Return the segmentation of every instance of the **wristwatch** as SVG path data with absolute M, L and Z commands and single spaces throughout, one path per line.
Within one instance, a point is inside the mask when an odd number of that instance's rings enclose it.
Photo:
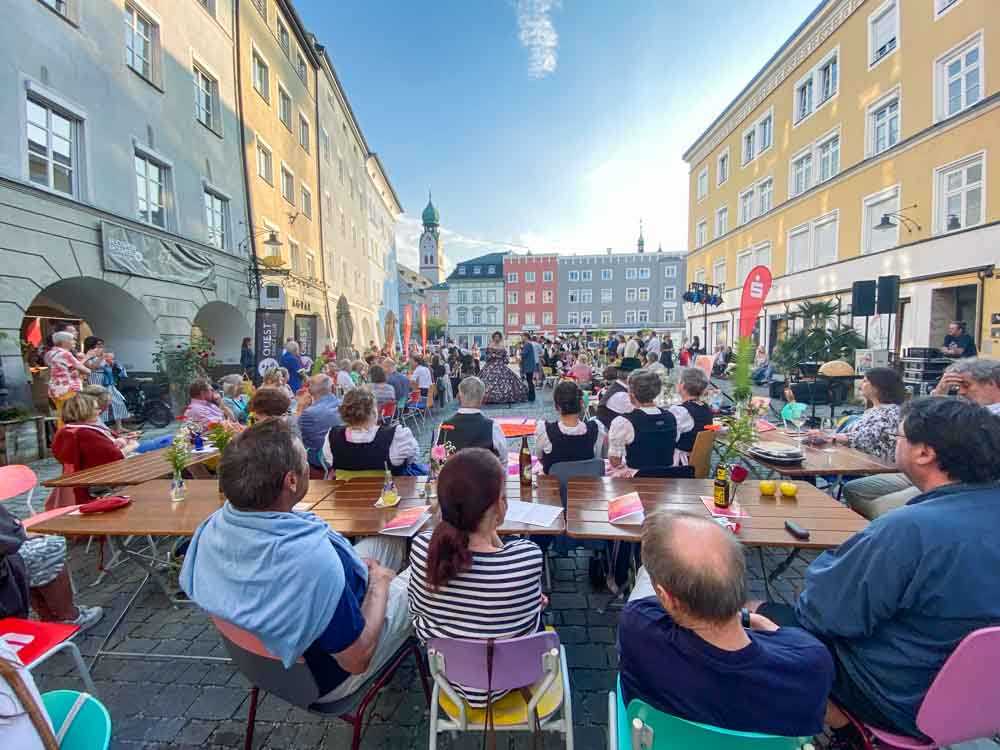
M 748 629 L 751 627 L 750 617 L 750 613 L 748 609 L 744 607 L 740 609 L 740 613 L 741 623 L 742 627 Z

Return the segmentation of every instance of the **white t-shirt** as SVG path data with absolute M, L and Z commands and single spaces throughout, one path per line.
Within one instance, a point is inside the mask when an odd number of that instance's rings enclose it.
M 29 716 L 15 694 L 12 686 L 0 677 L 0 747 L 22 750 L 44 750 L 44 746 Z M 44 715 L 48 718 L 38 690 L 30 672 L 25 667 L 18 668 L 18 674 Z M 15 652 L 4 639 L 0 636 L 0 658 L 17 663 L 18 659 Z M 13 716 L 6 720 L 4 716 Z
M 433 381 L 432 373 L 426 366 L 421 365 L 415 368 L 411 376 L 411 381 L 416 381 L 417 385 L 420 389 L 424 389 L 429 388 Z
M 340 369 L 337 373 L 337 379 L 336 383 L 337 387 L 345 390 L 349 390 L 355 388 L 353 380 L 348 372 Z

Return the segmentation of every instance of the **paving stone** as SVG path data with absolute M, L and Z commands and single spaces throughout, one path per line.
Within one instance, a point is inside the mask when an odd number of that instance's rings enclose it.
M 178 742 L 195 744 L 198 745 L 202 744 L 210 737 L 214 730 L 215 726 L 215 722 L 194 719 L 188 722 L 183 728 L 176 738 Z
M 608 665 L 607 653 L 605 647 L 592 645 L 572 645 L 567 647 L 567 657 L 568 663 L 571 669 L 576 667 L 591 668 L 606 668 Z
M 566 611 L 559 612 L 561 624 L 566 625 L 585 625 L 587 622 L 587 616 L 585 612 L 577 610 L 568 610 Z
M 237 711 L 247 698 L 247 694 L 243 691 L 231 688 L 221 687 L 205 687 L 186 713 L 193 718 L 208 719 L 216 720 L 230 718 Z
M 610 627 L 591 627 L 587 629 L 589 641 L 595 643 L 616 643 L 616 630 Z
M 586 597 L 578 593 L 552 593 L 550 596 L 550 605 L 554 608 L 562 610 L 571 609 L 586 609 L 588 605 Z
M 561 626 L 558 630 L 561 643 L 566 645 L 571 644 L 580 644 L 587 643 L 589 640 L 587 629 L 579 626 Z
M 267 746 L 276 750 L 283 750 L 300 747 L 296 743 L 296 739 L 298 732 L 298 727 L 294 725 L 278 723 L 269 734 L 267 740 Z
M 164 687 L 159 691 L 156 702 L 150 706 L 149 710 L 153 715 L 164 716 L 186 716 L 189 708 L 198 697 L 198 691 L 188 686 L 172 684 Z
M 169 742 L 175 739 L 184 727 L 188 720 L 182 716 L 166 719 L 160 719 L 152 723 L 144 736 L 144 740 L 148 742 Z M 117 729 L 116 724 L 113 724 L 113 729 Z

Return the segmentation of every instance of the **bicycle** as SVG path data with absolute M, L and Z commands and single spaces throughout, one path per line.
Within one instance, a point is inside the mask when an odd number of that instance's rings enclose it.
M 147 420 L 153 427 L 160 428 L 166 427 L 174 420 L 173 410 L 164 397 L 165 386 L 155 382 L 150 378 L 125 378 L 120 382 L 118 388 L 124 397 L 131 416 L 127 421 L 137 427 L 141 427 Z

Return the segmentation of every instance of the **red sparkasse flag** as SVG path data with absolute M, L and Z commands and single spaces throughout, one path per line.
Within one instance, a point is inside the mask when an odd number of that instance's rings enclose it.
M 406 304 L 403 311 L 403 351 L 404 357 L 408 357 L 409 353 L 409 344 L 412 331 L 412 305 Z
M 426 304 L 421 304 L 420 309 L 421 338 L 422 344 L 422 351 L 425 355 L 427 352 L 427 308 Z
M 772 284 L 772 275 L 769 269 L 762 264 L 753 268 L 749 273 L 744 284 L 741 298 L 739 331 L 742 338 L 752 335 L 757 318 L 763 306 Z

